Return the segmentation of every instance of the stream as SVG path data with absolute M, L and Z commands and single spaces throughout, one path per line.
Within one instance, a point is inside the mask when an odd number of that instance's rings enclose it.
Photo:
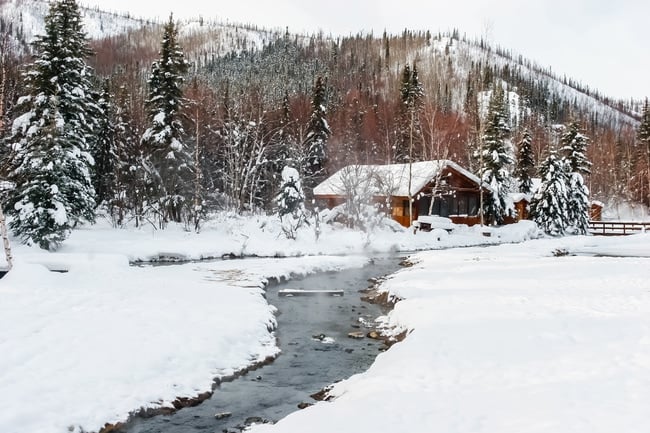
M 269 284 L 265 291 L 268 302 L 278 308 L 276 315 L 278 323 L 276 334 L 281 353 L 275 361 L 229 382 L 222 383 L 216 388 L 212 397 L 197 406 L 184 408 L 170 415 L 160 415 L 149 418 L 136 417 L 116 432 L 123 433 L 239 432 L 244 426 L 253 422 L 275 422 L 298 409 L 300 403 L 316 403 L 310 396 L 328 385 L 367 370 L 384 346 L 382 342 L 368 338 L 356 339 L 348 337 L 349 332 L 369 332 L 363 323 L 371 323 L 379 316 L 385 314 L 382 307 L 361 301 L 361 290 L 368 288 L 370 279 L 393 273 L 399 269 L 399 257 L 388 257 L 375 258 L 371 264 L 361 269 L 353 269 L 332 273 L 322 273 L 297 279 Z M 331 290 L 344 291 L 342 296 L 319 295 L 315 296 L 284 296 L 282 291 L 292 290 Z

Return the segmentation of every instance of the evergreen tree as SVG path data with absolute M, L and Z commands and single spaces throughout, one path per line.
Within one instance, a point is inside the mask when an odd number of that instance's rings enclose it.
M 492 188 L 493 194 L 486 197 L 484 204 L 486 213 L 493 218 L 497 224 L 502 224 L 505 216 L 510 211 L 508 197 L 511 181 L 508 166 L 513 163 L 513 159 L 508 148 L 506 140 L 510 131 L 504 109 L 504 94 L 501 86 L 496 86 L 489 103 L 486 125 L 482 138 L 481 158 L 482 164 L 480 171 L 482 180 Z
M 116 146 L 116 117 L 115 108 L 113 104 L 113 96 L 110 91 L 109 81 L 106 79 L 99 101 L 99 107 L 103 114 L 98 121 L 98 138 L 93 150 L 93 155 L 95 162 L 93 174 L 93 183 L 96 193 L 96 200 L 99 205 L 113 199 L 116 186 L 116 165 L 118 156 Z
M 423 87 L 419 80 L 419 77 L 416 65 L 414 63 L 412 70 L 407 63 L 404 68 L 401 81 L 400 88 L 399 133 L 394 158 L 395 162 L 400 163 L 414 162 L 420 159 L 421 140 L 420 111 L 422 107 L 422 101 L 424 97 Z
M 326 89 L 324 79 L 319 76 L 316 81 L 313 90 L 311 115 L 307 129 L 307 135 L 303 146 L 306 154 L 305 168 L 305 174 L 309 182 L 309 186 L 313 188 L 320 180 L 326 176 L 325 167 L 327 160 L 327 142 L 331 134 L 329 126 L 325 117 L 326 111 Z
M 22 181 L 17 186 L 13 204 L 10 210 L 14 218 L 10 223 L 12 230 L 26 245 L 37 244 L 43 249 L 54 250 L 66 239 L 72 228 L 69 216 L 72 210 L 67 201 L 68 190 L 77 182 L 69 178 L 69 174 L 61 170 L 66 162 L 66 149 L 67 145 L 63 128 L 64 122 L 58 109 L 51 98 L 51 106 L 40 115 L 41 125 L 30 137 L 30 149 L 22 155 L 21 163 L 12 174 L 14 179 Z M 81 162 L 78 158 L 75 162 Z
M 297 230 L 307 222 L 307 215 L 304 204 L 305 199 L 300 180 L 298 170 L 288 166 L 282 170 L 282 181 L 280 189 L 280 193 L 276 199 L 283 232 L 290 239 L 295 239 L 297 235 Z
M 566 169 L 566 163 L 558 156 L 556 151 L 552 150 L 548 156 L 543 162 L 540 168 L 540 174 L 542 182 L 530 205 L 532 218 L 542 230 L 546 233 L 553 236 L 561 236 L 565 234 L 567 228 L 568 214 L 568 194 L 567 190 L 568 182 L 568 175 Z
M 585 135 L 581 133 L 579 125 L 576 121 L 569 125 L 561 140 L 568 174 L 567 183 L 567 196 L 568 200 L 567 207 L 567 228 L 575 234 L 587 234 L 589 227 L 589 193 L 584 181 L 583 175 L 590 173 L 591 162 L 586 158 L 586 150 L 589 140 Z
M 121 225 L 128 210 L 134 214 L 136 226 L 140 224 L 140 218 L 143 213 L 146 189 L 144 169 L 145 165 L 141 151 L 140 140 L 136 125 L 133 96 L 125 86 L 121 86 L 116 92 L 115 103 L 113 104 L 114 112 L 112 117 L 115 136 L 115 145 L 116 159 L 113 165 L 116 181 L 113 204 L 111 211 L 116 220 L 116 225 Z
M 644 109 L 643 107 L 641 122 L 638 129 L 637 133 L 637 137 L 640 142 L 644 145 L 646 152 L 650 154 L 650 108 L 648 98 L 646 98 L 644 104 Z
M 580 125 L 576 122 L 572 122 L 567 129 L 561 138 L 562 150 L 570 166 L 570 171 L 584 175 L 590 173 L 590 168 L 592 164 L 586 157 L 586 150 L 589 140 L 580 130 Z
M 518 182 L 519 188 L 519 192 L 526 194 L 532 193 L 532 175 L 534 171 L 535 162 L 534 161 L 532 145 L 532 137 L 529 130 L 525 129 L 517 150 L 517 160 L 514 175 Z
M 580 173 L 573 172 L 568 174 L 568 183 L 567 194 L 568 198 L 567 207 L 567 227 L 573 234 L 582 235 L 588 234 L 589 230 L 589 192 Z
M 178 43 L 178 31 L 171 15 L 165 27 L 159 59 L 152 64 L 152 71 L 148 82 L 149 88 L 149 97 L 146 103 L 150 125 L 143 135 L 142 142 L 145 155 L 152 169 L 150 191 L 151 196 L 158 204 L 163 224 L 170 220 L 180 222 L 185 213 L 191 206 L 192 191 L 193 165 L 191 153 L 184 143 L 185 133 L 182 122 L 183 117 L 182 112 L 184 104 L 182 85 L 189 66 Z
M 12 133 L 4 142 L 13 151 L 9 177 L 16 185 L 8 201 L 8 212 L 15 216 L 11 226 L 15 233 L 26 243 L 36 243 L 43 248 L 54 249 L 66 238 L 71 228 L 81 221 L 93 221 L 95 204 L 91 175 L 93 159 L 90 153 L 92 137 L 96 136 L 95 120 L 101 112 L 92 98 L 91 71 L 84 60 L 91 54 L 83 28 L 79 8 L 74 0 L 60 0 L 51 3 L 45 22 L 45 35 L 37 37 L 33 43 L 35 61 L 27 67 L 24 78 L 26 95 L 22 97 L 16 111 L 18 115 L 13 124 Z
M 302 163 L 302 159 L 296 144 L 296 140 L 293 131 L 291 107 L 288 93 L 286 91 L 282 101 L 280 125 L 278 137 L 279 142 L 275 154 L 275 158 L 274 168 L 279 174 L 282 168 L 289 165 L 300 167 Z
M 639 197 L 643 203 L 650 206 L 650 109 L 648 100 L 646 97 L 645 101 L 640 124 L 637 133 L 637 138 L 639 143 L 638 160 L 638 164 L 639 168 L 637 178 L 639 179 L 635 183 L 638 185 Z

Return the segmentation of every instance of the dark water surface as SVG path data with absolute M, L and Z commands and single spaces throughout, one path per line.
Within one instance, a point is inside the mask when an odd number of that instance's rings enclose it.
M 210 399 L 193 408 L 185 408 L 171 415 L 161 415 L 146 419 L 137 418 L 121 429 L 121 433 L 175 433 L 239 431 L 246 422 L 265 420 L 274 422 L 297 410 L 300 403 L 315 403 L 310 396 L 330 384 L 367 370 L 383 347 L 383 343 L 366 338 L 358 340 L 347 337 L 349 333 L 355 331 L 368 333 L 363 323 L 368 322 L 385 313 L 379 306 L 361 302 L 359 291 L 367 288 L 369 279 L 383 276 L 399 270 L 399 258 L 376 258 L 372 264 L 362 269 L 345 270 L 340 272 L 320 274 L 270 285 L 267 289 L 268 302 L 277 307 L 278 328 L 276 332 L 281 353 L 273 363 L 251 372 L 233 381 L 221 384 Z M 343 290 L 345 295 L 337 297 L 323 295 L 287 297 L 277 295 L 280 289 L 315 290 Z M 218 414 L 231 414 L 221 419 L 216 419 Z

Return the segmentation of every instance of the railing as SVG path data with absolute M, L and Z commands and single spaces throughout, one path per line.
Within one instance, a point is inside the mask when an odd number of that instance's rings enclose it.
M 589 221 L 590 231 L 593 235 L 616 236 L 629 235 L 644 232 L 650 232 L 650 222 L 633 222 L 611 221 Z

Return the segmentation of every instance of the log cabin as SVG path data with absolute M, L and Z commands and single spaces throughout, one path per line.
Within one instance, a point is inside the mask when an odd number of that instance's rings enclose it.
M 378 165 L 353 165 L 342 168 L 313 189 L 314 197 L 319 207 L 333 208 L 353 200 L 381 205 L 399 224 L 407 227 L 421 215 L 435 215 L 450 218 L 454 223 L 472 225 L 480 223 L 479 213 L 481 190 L 479 178 L 451 160 L 435 160 L 404 164 Z M 483 195 L 492 194 L 491 188 L 483 183 Z M 412 219 L 409 213 L 409 198 L 413 198 Z

